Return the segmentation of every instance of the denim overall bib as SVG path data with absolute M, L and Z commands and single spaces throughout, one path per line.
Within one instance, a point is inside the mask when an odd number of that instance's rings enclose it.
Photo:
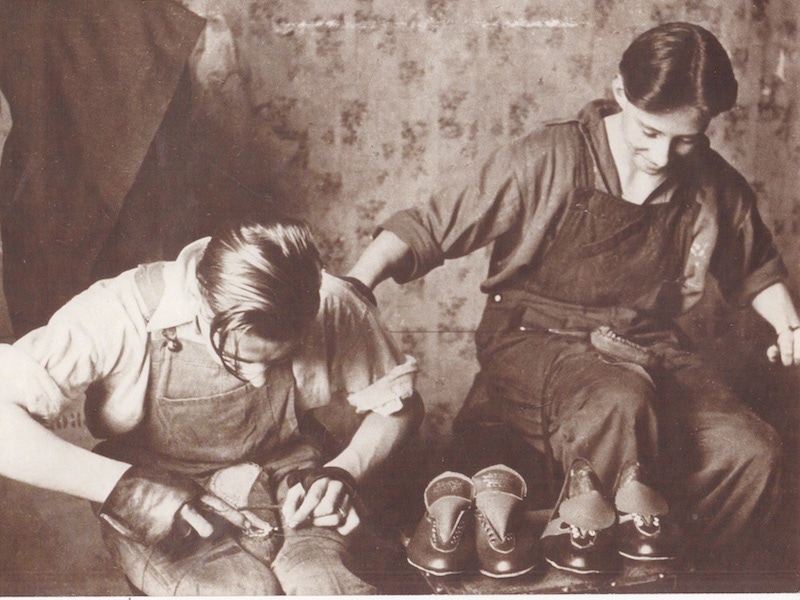
M 247 462 L 262 466 L 269 488 L 250 495 L 250 502 L 279 506 L 286 493 L 285 476 L 294 469 L 308 467 L 319 461 L 319 453 L 299 435 L 294 407 L 294 379 L 290 361 L 268 367 L 267 384 L 257 388 L 234 377 L 211 354 L 208 344 L 181 335 L 196 324 L 192 323 L 151 333 L 149 341 L 151 364 L 144 419 L 134 431 L 106 441 L 100 453 L 134 464 L 143 464 L 190 476 L 206 487 L 215 474 L 226 467 Z M 284 528 L 252 553 L 241 546 L 231 534 L 217 533 L 208 539 L 196 538 L 186 548 L 146 547 L 125 538 L 103 524 L 102 531 L 107 547 L 134 586 L 150 595 L 190 594 L 195 595 L 270 595 L 284 593 L 312 593 L 301 586 L 308 584 L 317 593 L 357 593 L 374 591 L 342 565 L 343 540 L 335 531 L 309 527 L 295 532 Z M 147 305 L 154 310 L 163 288 L 159 263 L 141 266 L 135 277 Z M 309 563 L 312 554 L 321 566 Z
M 454 427 L 469 432 L 474 425 L 516 432 L 526 444 L 544 453 L 547 483 L 554 482 L 553 466 L 565 471 L 577 456 L 590 460 L 607 493 L 611 493 L 618 473 L 628 461 L 641 461 L 662 479 L 671 506 L 694 522 L 698 538 L 724 544 L 769 513 L 774 505 L 775 483 L 769 475 L 774 455 L 766 451 L 762 469 L 749 468 L 742 460 L 747 448 L 774 447 L 774 431 L 755 417 L 713 370 L 684 345 L 685 339 L 672 320 L 680 313 L 682 273 L 690 249 L 692 228 L 699 206 L 691 180 L 677 187 L 669 202 L 641 206 L 624 201 L 615 185 L 599 189 L 597 165 L 594 180 L 577 181 L 555 233 L 532 264 L 504 287 L 491 291 L 475 338 L 481 370 Z M 663 368 L 652 369 L 604 355 L 593 346 L 587 333 L 604 325 L 663 356 Z M 722 483 L 714 477 L 724 473 Z
M 556 489 L 554 467 L 566 468 L 573 458 L 571 444 L 560 444 L 562 436 L 588 439 L 579 432 L 562 426 L 565 415 L 572 421 L 570 400 L 583 394 L 579 386 L 562 392 L 558 383 L 562 377 L 589 387 L 604 376 L 630 378 L 637 389 L 652 387 L 648 374 L 635 365 L 609 366 L 589 344 L 589 332 L 605 325 L 626 336 L 641 335 L 674 341 L 672 327 L 649 310 L 656 306 L 667 311 L 681 303 L 680 276 L 689 247 L 692 220 L 697 206 L 686 190 L 677 189 L 670 202 L 648 205 L 634 205 L 598 186 L 599 170 L 589 167 L 572 171 L 583 174 L 570 193 L 557 225 L 535 260 L 502 287 L 491 291 L 476 336 L 477 357 L 482 368 L 454 425 L 457 430 L 477 433 L 482 429 L 500 433 L 512 428 L 526 444 L 544 454 L 544 460 L 529 459 L 518 467 L 543 476 L 548 488 L 541 490 L 542 502 L 553 501 Z M 607 457 L 597 468 L 606 464 L 611 486 L 619 463 L 638 449 L 631 445 L 615 458 Z M 577 363 L 586 364 L 586 372 L 578 378 Z M 588 405 L 580 407 L 582 420 L 587 418 Z M 587 454 L 583 446 L 574 451 Z M 603 454 L 616 454 L 618 447 Z
M 291 467 L 306 466 L 309 460 L 317 458 L 314 451 L 299 435 L 294 406 L 294 380 L 290 361 L 267 367 L 267 384 L 257 388 L 235 377 L 213 356 L 209 344 L 184 334 L 197 326 L 193 323 L 153 332 L 148 339 L 151 363 L 144 418 L 133 431 L 108 441 L 110 452 L 117 458 L 136 464 L 144 464 L 202 479 L 217 470 L 240 462 L 251 461 L 267 467 L 278 462 L 281 474 Z M 141 266 L 135 278 L 149 308 L 154 311 L 163 288 L 159 263 Z

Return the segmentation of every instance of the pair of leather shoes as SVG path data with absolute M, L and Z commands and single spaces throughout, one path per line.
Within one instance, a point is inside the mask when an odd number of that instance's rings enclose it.
M 676 540 L 674 535 L 665 529 L 662 520 L 668 511 L 667 503 L 657 492 L 644 483 L 642 466 L 635 462 L 625 466 L 618 477 L 614 492 L 614 504 L 606 498 L 599 479 L 588 461 L 579 457 L 571 465 L 555 508 L 542 535 L 542 543 L 546 561 L 556 568 L 582 574 L 617 572 L 620 565 L 620 556 L 636 560 L 670 560 L 675 558 Z
M 427 487 L 424 494 L 426 513 L 414 531 L 407 547 L 407 560 L 414 567 L 432 575 L 446 575 L 477 571 L 488 576 L 498 578 L 518 576 L 531 571 L 538 562 L 538 545 L 535 535 L 523 521 L 522 502 L 527 492 L 525 481 L 516 471 L 504 465 L 496 465 L 481 470 L 471 478 L 459 473 L 447 471 L 434 478 Z

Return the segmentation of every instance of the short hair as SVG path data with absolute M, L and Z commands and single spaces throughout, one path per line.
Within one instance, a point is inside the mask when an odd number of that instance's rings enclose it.
M 237 365 L 232 365 L 223 352 L 229 335 L 234 331 L 245 331 L 270 341 L 289 341 L 300 336 L 305 326 L 315 318 L 320 305 L 321 259 L 308 225 L 299 220 L 285 217 L 267 219 L 247 220 L 225 225 L 212 236 L 197 267 L 197 277 L 202 296 L 213 313 L 210 328 L 211 344 L 226 368 L 236 376 L 239 370 Z
M 647 31 L 636 38 L 624 52 L 619 67 L 628 100 L 643 111 L 658 113 L 686 106 L 694 107 L 713 117 L 732 108 L 736 101 L 738 86 L 728 54 L 717 38 L 709 31 L 697 25 L 680 22 L 673 22 L 660 25 Z

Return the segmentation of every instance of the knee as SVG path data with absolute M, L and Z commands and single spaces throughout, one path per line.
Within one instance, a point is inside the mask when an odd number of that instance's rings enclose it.
M 218 561 L 207 563 L 200 561 L 196 568 L 186 573 L 179 581 L 174 591 L 174 595 L 211 596 L 269 596 L 282 595 L 283 591 L 278 580 L 269 568 L 259 561 L 253 560 L 238 560 L 235 565 L 228 561 Z
M 287 537 L 272 566 L 275 573 L 287 595 L 315 595 L 329 589 L 331 585 L 336 586 L 333 575 L 337 570 L 336 565 L 344 564 L 345 548 L 343 542 L 324 536 L 292 535 Z
M 642 377 L 609 378 L 599 381 L 589 389 L 587 401 L 582 410 L 589 410 L 603 417 L 602 422 L 603 427 L 613 424 L 625 426 L 629 425 L 635 427 L 644 422 L 648 422 L 655 419 L 655 391 L 653 385 Z
M 272 568 L 286 595 L 351 595 L 375 594 L 377 590 L 350 570 L 351 557 L 344 538 L 332 531 L 319 528 L 310 528 L 287 535 L 284 544 L 273 563 Z
M 747 471 L 765 480 L 769 478 L 780 469 L 782 458 L 781 443 L 780 438 L 774 428 L 754 415 L 750 412 L 735 416 L 718 436 L 722 441 L 718 445 L 724 460 L 730 470 Z

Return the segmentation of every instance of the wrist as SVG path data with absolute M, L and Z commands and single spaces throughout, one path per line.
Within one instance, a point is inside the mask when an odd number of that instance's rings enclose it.
M 358 482 L 363 478 L 366 470 L 358 453 L 351 448 L 347 447 L 338 455 L 323 466 L 341 469 L 347 472 Z

